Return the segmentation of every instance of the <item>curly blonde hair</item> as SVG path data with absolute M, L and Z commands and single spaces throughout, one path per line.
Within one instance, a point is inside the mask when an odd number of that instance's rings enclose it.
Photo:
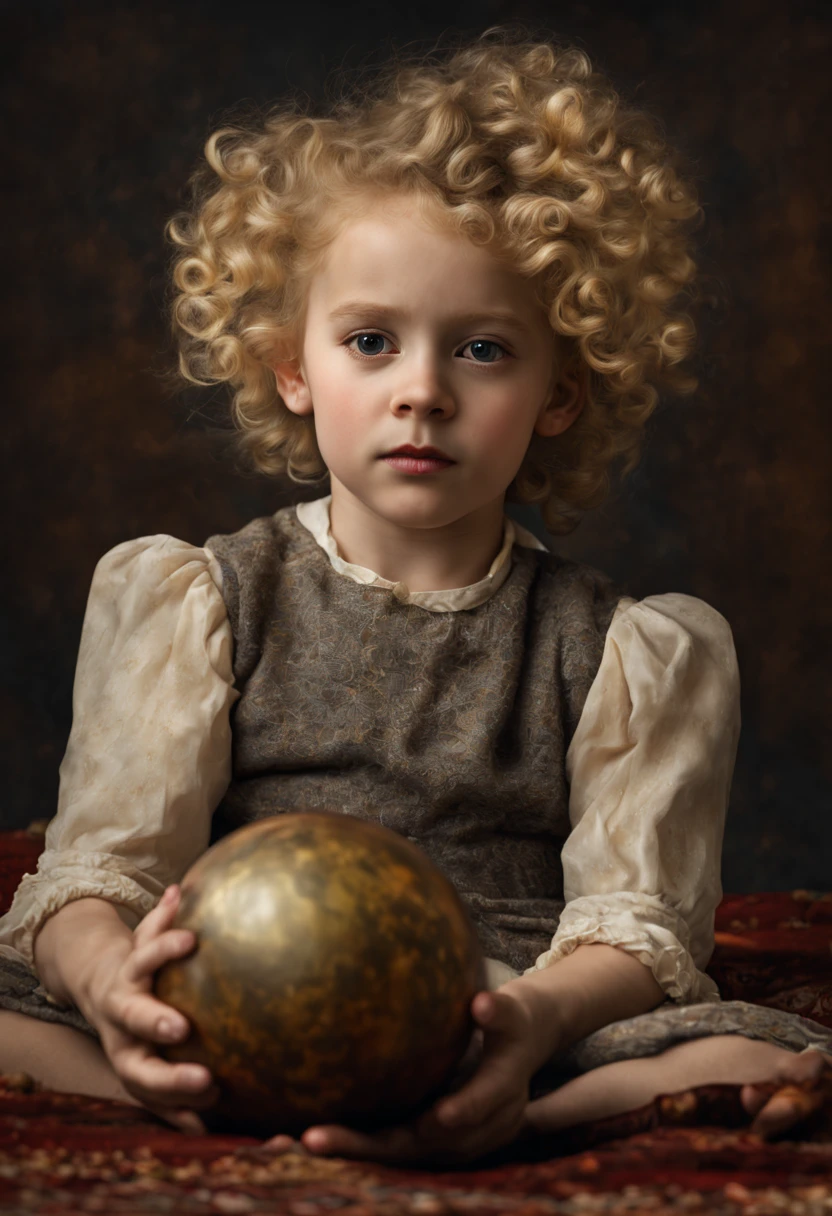
M 445 54 L 392 63 L 373 83 L 340 98 L 319 118 L 294 101 L 259 118 L 221 127 L 206 141 L 205 159 L 191 179 L 192 205 L 169 222 L 167 233 L 175 246 L 172 310 L 182 376 L 196 384 L 228 383 L 233 393 L 232 412 L 242 445 L 258 470 L 309 483 L 326 475 L 311 418 L 291 414 L 278 394 L 271 363 L 300 354 L 307 285 L 356 201 L 388 190 L 427 201 L 455 231 L 507 258 L 518 272 L 532 279 L 558 342 L 583 362 L 586 404 L 575 424 L 554 439 L 535 436 L 507 496 L 514 501 L 539 504 L 548 530 L 565 534 L 609 493 L 614 461 L 628 474 L 638 461 L 643 430 L 663 384 L 683 393 L 696 385 L 680 366 L 693 348 L 694 326 L 688 311 L 695 266 L 690 253 L 690 235 L 701 209 L 653 119 L 623 103 L 581 50 L 491 30 L 474 42 Z

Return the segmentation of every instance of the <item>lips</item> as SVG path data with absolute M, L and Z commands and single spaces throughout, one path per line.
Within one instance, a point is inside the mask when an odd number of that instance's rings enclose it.
M 453 459 L 439 449 L 432 446 L 418 447 L 409 444 L 403 445 L 385 453 L 383 458 L 394 456 L 408 456 L 420 459 L 432 459 L 445 461 L 451 463 L 455 463 Z

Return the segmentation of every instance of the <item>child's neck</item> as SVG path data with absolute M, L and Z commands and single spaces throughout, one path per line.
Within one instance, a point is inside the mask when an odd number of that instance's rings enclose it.
M 330 513 L 330 529 L 340 555 L 345 561 L 368 568 L 390 582 L 404 584 L 411 593 L 454 589 L 477 583 L 486 576 L 501 547 L 504 528 L 504 506 L 502 498 L 452 523 L 437 527 L 408 527 L 380 516 L 333 479 Z

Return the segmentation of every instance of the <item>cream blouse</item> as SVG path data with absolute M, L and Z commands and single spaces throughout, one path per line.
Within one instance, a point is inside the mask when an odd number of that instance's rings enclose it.
M 0 921 L 0 953 L 34 968 L 33 941 L 44 920 L 69 901 L 90 895 L 112 900 L 131 928 L 153 908 L 168 884 L 178 881 L 208 846 L 211 818 L 231 779 L 230 710 L 239 696 L 232 675 L 233 638 L 222 595 L 222 570 L 211 551 L 162 534 L 121 543 L 102 558 L 94 573 L 83 627 L 73 693 L 73 724 L 61 769 L 57 814 L 48 827 L 36 874 L 23 876 L 10 910 Z M 739 677 L 730 627 L 720 614 L 698 598 L 672 593 L 619 602 L 608 631 L 602 660 L 566 757 L 572 830 L 562 851 L 566 906 L 553 940 L 529 971 L 545 967 L 584 943 L 603 942 L 625 949 L 650 968 L 668 997 L 683 1003 L 719 999 L 718 988 L 703 972 L 713 950 L 713 916 L 721 896 L 720 861 L 723 828 L 739 733 Z M 390 589 L 397 598 L 430 611 L 461 611 L 492 596 L 509 574 L 513 544 L 544 548 L 533 535 L 506 517 L 502 548 L 484 579 L 468 588 L 414 593 L 340 557 L 329 529 L 329 497 L 297 507 L 298 517 L 315 537 L 339 573 L 358 582 Z M 501 961 L 488 960 L 489 987 L 518 974 Z

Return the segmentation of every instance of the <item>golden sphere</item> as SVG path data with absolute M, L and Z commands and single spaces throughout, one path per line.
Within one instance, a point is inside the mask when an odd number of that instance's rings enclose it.
M 473 925 L 453 886 L 420 848 L 387 828 L 340 813 L 312 812 L 274 816 L 237 830 L 209 849 L 186 874 L 174 927 L 194 930 L 198 944 L 190 956 L 164 965 L 156 975 L 155 995 L 187 1016 L 193 1029 L 187 1041 L 164 1050 L 168 1059 L 201 1062 L 209 1068 L 222 1096 L 205 1121 L 212 1127 L 258 1135 L 297 1134 L 312 1124 L 333 1123 L 368 1129 L 399 1123 L 428 1107 L 448 1084 L 469 1044 L 474 1028 L 470 1002 L 484 986 L 484 961 Z

